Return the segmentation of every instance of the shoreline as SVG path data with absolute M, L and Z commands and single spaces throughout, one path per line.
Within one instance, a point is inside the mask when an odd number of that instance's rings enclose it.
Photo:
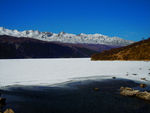
M 121 86 L 134 88 L 135 89 L 140 88 L 138 83 L 135 82 L 131 80 L 125 79 L 107 79 L 103 80 L 89 80 L 77 81 L 69 82 L 65 84 L 62 84 L 62 87 L 58 86 L 12 86 L 5 90 L 4 89 L 0 91 L 1 93 L 2 91 L 2 97 L 8 98 L 7 99 L 7 104 L 5 108 L 12 108 L 15 112 L 16 113 L 34 113 L 36 112 L 41 113 L 45 112 L 46 113 L 52 112 L 53 113 L 99 113 L 107 113 L 105 112 L 114 113 L 132 113 L 137 113 L 138 110 L 143 112 L 146 113 L 150 112 L 150 102 L 145 101 L 140 99 L 129 97 L 125 97 L 120 95 L 119 90 Z

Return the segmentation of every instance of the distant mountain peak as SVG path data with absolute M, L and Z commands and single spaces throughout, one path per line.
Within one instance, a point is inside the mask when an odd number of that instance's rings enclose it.
M 87 34 L 81 33 L 77 35 L 75 34 L 71 34 L 63 32 L 58 33 L 58 34 L 50 32 L 41 32 L 37 30 L 36 31 L 32 30 L 28 30 L 24 31 L 13 30 L 5 29 L 4 27 L 0 27 L 0 35 L 5 35 L 17 37 L 19 38 L 20 37 L 27 37 L 31 38 L 36 39 L 47 41 L 56 41 L 66 43 L 78 43 L 95 44 L 101 44 L 110 45 L 123 46 L 128 45 L 134 42 L 135 41 L 125 40 L 118 37 L 111 37 L 104 35 L 96 33 L 97 34 Z

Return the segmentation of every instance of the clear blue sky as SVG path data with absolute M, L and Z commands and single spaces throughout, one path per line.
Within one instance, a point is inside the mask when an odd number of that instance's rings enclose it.
M 81 33 L 99 33 L 110 36 L 118 36 L 122 38 L 136 41 L 141 40 L 142 37 L 150 37 L 150 0 L 0 0 L 0 26 L 10 29 L 27 30 L 31 29 L 35 30 L 44 31 L 48 31 L 57 33 L 63 31 L 65 32 L 78 34 Z

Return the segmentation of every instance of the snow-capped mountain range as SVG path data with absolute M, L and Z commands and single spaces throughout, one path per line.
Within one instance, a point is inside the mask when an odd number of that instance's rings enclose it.
M 77 35 L 75 34 L 71 34 L 63 32 L 58 33 L 58 34 L 50 32 L 43 32 L 31 30 L 21 31 L 16 30 L 12 30 L 6 29 L 2 27 L 0 27 L 0 35 L 5 35 L 17 37 L 19 38 L 20 37 L 25 37 L 37 39 L 45 41 L 56 41 L 66 43 L 76 43 L 93 44 L 101 44 L 110 45 L 123 46 L 128 45 L 134 42 L 135 41 L 126 40 L 116 37 L 109 37 L 105 35 L 99 34 L 86 34 L 82 33 Z

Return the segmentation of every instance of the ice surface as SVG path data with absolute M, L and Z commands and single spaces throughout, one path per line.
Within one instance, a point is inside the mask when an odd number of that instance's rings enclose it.
M 24 59 L 4 60 L 0 60 L 0 86 L 14 85 L 18 84 L 19 85 L 52 85 L 52 84 L 64 82 L 69 80 L 73 80 L 76 78 L 93 77 L 98 76 L 98 77 L 102 76 L 106 76 L 112 78 L 112 76 L 118 77 L 121 78 L 127 78 L 133 80 L 142 81 L 141 78 L 146 78 L 149 82 L 150 78 L 150 62 L 146 61 L 92 61 L 91 62 L 89 58 L 68 58 L 64 59 Z

